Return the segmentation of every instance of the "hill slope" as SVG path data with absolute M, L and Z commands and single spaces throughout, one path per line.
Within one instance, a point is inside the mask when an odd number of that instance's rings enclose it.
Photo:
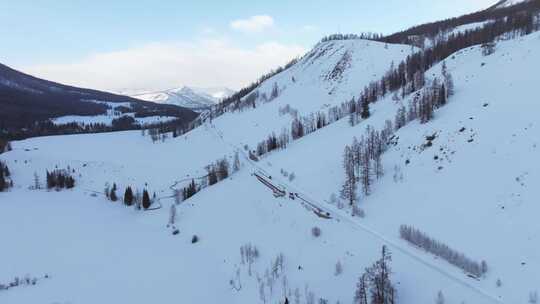
M 30 126 L 36 122 L 67 115 L 91 116 L 105 114 L 112 104 L 125 105 L 138 115 L 145 116 L 156 115 L 173 116 L 188 122 L 195 118 L 196 114 L 190 110 L 170 105 L 161 105 L 125 96 L 99 91 L 68 86 L 34 77 L 12 69 L 0 63 L 0 119 L 2 123 L 0 130 L 6 130 L 15 133 L 26 127 Z

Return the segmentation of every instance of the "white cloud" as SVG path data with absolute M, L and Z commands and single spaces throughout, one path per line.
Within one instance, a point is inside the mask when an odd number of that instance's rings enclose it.
M 263 43 L 251 48 L 244 48 L 236 46 L 225 40 L 216 39 L 190 42 L 166 43 L 154 43 L 135 48 L 112 52 L 95 54 L 77 62 L 64 64 L 51 64 L 27 67 L 24 71 L 39 77 L 72 85 L 106 90 L 117 91 L 127 89 L 162 89 L 186 85 L 200 86 L 204 87 L 213 86 L 225 86 L 233 88 L 239 88 L 257 79 L 263 73 L 284 64 L 294 57 L 302 54 L 306 51 L 303 47 L 272 42 Z
M 267 15 L 256 15 L 245 19 L 241 19 L 235 20 L 230 23 L 230 27 L 234 30 L 247 33 L 254 33 L 261 32 L 269 28 L 273 27 L 274 21 L 272 17 Z

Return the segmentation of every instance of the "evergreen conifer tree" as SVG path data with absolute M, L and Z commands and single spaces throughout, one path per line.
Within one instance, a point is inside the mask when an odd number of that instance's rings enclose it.
M 116 194 L 117 187 L 115 183 L 114 183 L 112 188 L 111 188 L 109 196 L 110 200 L 114 202 L 117 201 L 118 198 Z
M 145 209 L 148 209 L 150 207 L 151 203 L 149 194 L 147 190 L 144 190 L 143 193 L 142 203 L 142 207 Z
M 125 191 L 124 198 L 124 204 L 128 206 L 131 206 L 133 203 L 134 195 L 133 197 L 133 192 L 130 186 L 128 186 Z

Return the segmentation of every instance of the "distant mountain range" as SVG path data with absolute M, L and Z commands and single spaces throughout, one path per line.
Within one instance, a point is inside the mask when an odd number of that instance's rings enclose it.
M 2 133 L 11 134 L 18 134 L 17 137 L 25 137 L 31 128 L 36 128 L 36 123 L 46 121 L 54 118 L 71 115 L 88 116 L 104 115 L 112 107 L 111 103 L 118 104 L 117 110 L 131 113 L 135 117 L 164 116 L 175 117 L 187 122 L 197 117 L 196 113 L 188 109 L 174 105 L 155 103 L 117 94 L 69 86 L 31 76 L 4 65 L 0 63 L 0 137 Z M 43 131 L 41 126 L 39 134 L 44 135 L 49 133 Z M 32 134 L 36 134 L 35 129 Z
M 209 108 L 217 103 L 222 99 L 228 97 L 234 93 L 234 91 L 225 87 L 203 88 L 191 87 L 185 86 L 183 87 L 160 91 L 148 91 L 127 93 L 127 95 L 141 100 L 154 102 L 158 103 L 175 105 L 187 108 L 199 112 Z

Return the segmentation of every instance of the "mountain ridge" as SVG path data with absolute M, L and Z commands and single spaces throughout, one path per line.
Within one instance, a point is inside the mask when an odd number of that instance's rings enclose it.
M 70 115 L 92 116 L 106 114 L 110 107 L 108 103 L 125 105 L 119 109 L 126 112 L 128 107 L 136 115 L 141 117 L 154 115 L 163 116 L 173 116 L 183 120 L 187 123 L 195 118 L 197 114 L 188 109 L 179 106 L 158 104 L 118 94 L 91 89 L 74 87 L 43 79 L 21 72 L 4 65 L 0 64 L 0 116 L 0 136 L 7 134 L 5 133 L 18 134 L 17 137 L 24 137 L 29 135 L 28 130 L 36 123 L 46 121 L 53 118 Z M 42 125 L 41 129 L 51 127 L 47 125 Z
M 208 109 L 218 103 L 223 99 L 233 94 L 233 91 L 224 87 L 204 88 L 184 86 L 182 87 L 169 89 L 165 90 L 145 91 L 129 94 L 129 96 L 142 100 L 165 104 L 170 104 L 184 107 L 196 111 L 203 111 Z

